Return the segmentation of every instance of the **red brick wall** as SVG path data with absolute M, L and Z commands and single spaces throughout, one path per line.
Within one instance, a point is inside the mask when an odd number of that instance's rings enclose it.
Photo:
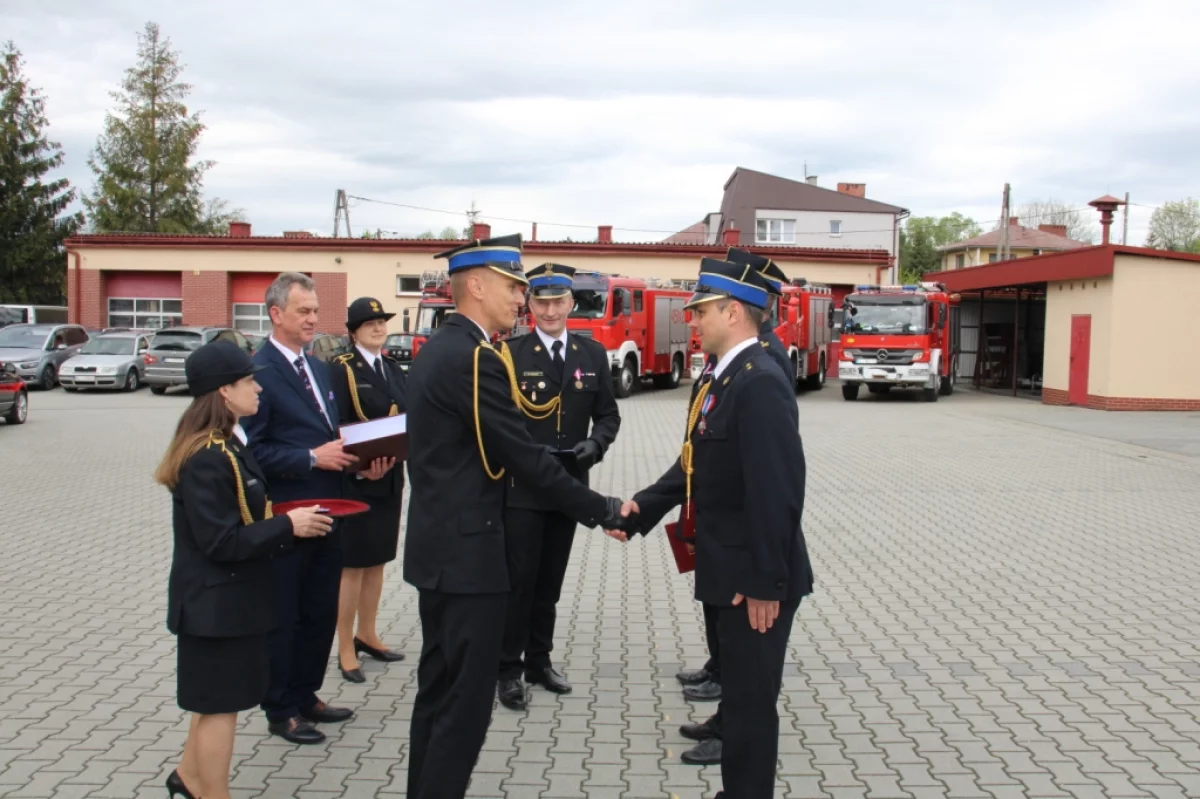
M 1087 405 L 1089 409 L 1116 411 L 1200 411 L 1200 399 L 1175 399 L 1153 398 L 1109 397 L 1089 395 Z M 1064 390 L 1043 388 L 1042 397 L 1043 404 L 1064 406 L 1069 405 L 1068 392 Z
M 93 328 L 102 328 L 107 325 L 105 309 L 106 302 L 103 287 L 103 275 L 99 270 L 82 270 L 81 290 L 77 293 L 75 284 L 77 271 L 70 267 L 67 271 L 67 284 L 68 318 L 70 322 Z M 75 301 L 77 296 L 81 299 L 81 308 Z
M 230 297 L 230 281 L 228 272 L 204 271 L 197 273 L 185 271 L 181 274 L 183 325 L 204 325 L 227 326 L 232 323 L 232 311 Z
M 314 281 L 320 307 L 317 329 L 319 333 L 342 335 L 346 333 L 345 323 L 348 304 L 347 293 L 347 281 L 345 273 L 327 273 L 315 272 L 310 275 Z

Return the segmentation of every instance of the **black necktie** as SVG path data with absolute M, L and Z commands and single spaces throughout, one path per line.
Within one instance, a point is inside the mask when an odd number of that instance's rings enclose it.
M 552 358 L 554 364 L 560 375 L 564 367 L 564 360 L 562 354 L 563 342 L 560 340 L 554 342 L 552 346 L 553 353 Z
M 327 417 L 318 398 L 315 388 L 310 380 L 304 361 L 303 356 L 296 358 L 293 364 L 315 404 L 319 413 L 328 421 Z
M 374 370 L 381 381 L 386 383 L 386 379 L 382 364 L 382 357 L 376 357 L 374 361 Z

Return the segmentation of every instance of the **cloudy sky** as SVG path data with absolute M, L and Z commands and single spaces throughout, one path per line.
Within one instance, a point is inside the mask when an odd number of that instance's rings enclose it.
M 743 4 L 662 0 L 592 4 L 523 0 L 454 3 L 290 0 L 54 0 L 0 0 L 3 31 L 23 51 L 31 78 L 47 95 L 52 136 L 65 146 L 67 175 L 85 191 L 93 185 L 86 161 L 145 21 L 157 21 L 182 56 L 195 107 L 208 125 L 200 155 L 216 161 L 205 190 L 244 209 L 260 235 L 301 228 L 331 234 L 335 192 L 457 213 L 447 214 L 355 201 L 350 214 L 355 230 L 380 228 L 406 235 L 463 223 L 462 212 L 474 202 L 496 233 L 530 229 L 527 224 L 496 219 L 539 220 L 539 238 L 593 237 L 595 224 L 613 224 L 620 240 L 658 240 L 718 209 L 723 182 L 738 165 L 802 180 L 806 169 L 829 188 L 839 181 L 867 183 L 868 196 L 929 216 L 958 210 L 982 220 L 997 219 L 1003 183 L 1012 183 L 1015 203 L 1052 197 L 1080 207 L 1101 194 L 1131 192 L 1130 244 L 1144 241 L 1150 206 L 1200 193 L 1199 4 L 1194 0 L 1008 0 L 1004 2 L 844 0 L 836 3 L 764 0 Z

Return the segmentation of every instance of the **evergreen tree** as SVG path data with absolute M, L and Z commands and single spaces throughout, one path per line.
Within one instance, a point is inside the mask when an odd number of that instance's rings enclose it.
M 88 161 L 97 178 L 93 194 L 84 200 L 94 229 L 99 232 L 217 233 L 232 219 L 241 218 L 241 211 L 228 211 L 223 200 L 203 201 L 202 179 L 214 162 L 194 159 L 203 126 L 198 112 L 190 113 L 185 102 L 192 87 L 181 80 L 183 68 L 168 38 L 162 36 L 156 23 L 148 22 L 138 38 L 138 62 L 126 71 L 121 91 L 111 93 L 118 108 L 106 116 L 105 129 Z
M 62 304 L 65 296 L 65 256 L 62 246 L 63 239 L 73 234 L 82 222 L 81 214 L 63 215 L 76 196 L 65 178 L 43 182 L 44 175 L 63 164 L 62 146 L 47 139 L 44 131 L 48 124 L 44 111 L 45 102 L 40 90 L 30 86 L 24 75 L 24 60 L 10 40 L 0 51 L 0 302 L 30 304 Z

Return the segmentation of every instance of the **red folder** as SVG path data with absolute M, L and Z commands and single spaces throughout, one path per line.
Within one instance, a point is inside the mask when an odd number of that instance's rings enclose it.
M 681 513 L 679 521 L 665 525 L 666 531 L 679 573 L 687 573 L 695 570 L 695 530 L 694 507 L 688 505 Z

